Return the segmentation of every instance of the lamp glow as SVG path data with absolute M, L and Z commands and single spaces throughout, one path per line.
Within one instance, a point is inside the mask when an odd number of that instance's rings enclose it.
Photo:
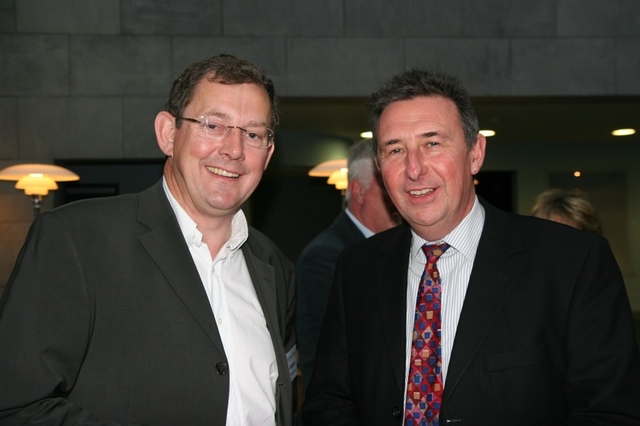
M 39 174 L 32 174 L 23 177 L 16 183 L 15 188 L 24 190 L 26 195 L 35 195 L 46 196 L 50 190 L 54 190 L 58 189 L 58 186 L 52 178 Z
M 328 179 L 326 183 L 335 185 L 336 189 L 346 189 L 348 186 L 348 168 L 342 168 L 332 173 Z
M 617 129 L 612 131 L 611 134 L 614 136 L 627 136 L 632 135 L 636 133 L 636 130 L 632 128 L 620 128 L 622 129 Z
M 33 207 L 35 216 L 39 215 L 42 197 L 46 196 L 50 190 L 55 190 L 59 188 L 56 182 L 63 182 L 79 180 L 79 176 L 68 169 L 59 166 L 47 164 L 21 164 L 8 167 L 0 171 L 0 180 L 17 181 L 15 188 L 22 190 L 33 199 Z
M 336 189 L 345 190 L 348 186 L 348 176 L 347 159 L 338 159 L 336 160 L 331 160 L 320 163 L 309 171 L 307 175 L 314 177 L 327 177 L 327 184 L 335 185 Z
M 317 165 L 311 169 L 308 173 L 309 176 L 316 177 L 329 177 L 334 172 L 347 167 L 347 159 L 337 159 L 323 162 Z

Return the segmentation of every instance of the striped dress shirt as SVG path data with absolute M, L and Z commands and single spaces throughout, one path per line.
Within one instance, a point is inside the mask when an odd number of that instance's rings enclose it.
M 445 388 L 447 371 L 457 327 L 483 226 L 485 217 L 484 209 L 476 197 L 473 207 L 469 213 L 452 232 L 439 241 L 426 241 L 412 231 L 412 241 L 410 252 L 407 293 L 406 332 L 406 350 L 405 383 L 408 377 L 415 308 L 419 284 L 425 268 L 426 259 L 421 247 L 426 243 L 430 244 L 435 243 L 445 242 L 451 246 L 439 259 L 436 264 L 441 278 L 441 324 L 442 371 Z

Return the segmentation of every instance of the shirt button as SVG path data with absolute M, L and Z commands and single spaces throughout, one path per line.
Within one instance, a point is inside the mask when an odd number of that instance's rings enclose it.
M 224 362 L 217 363 L 215 367 L 218 375 L 224 375 L 227 373 L 228 369 L 228 365 Z
M 216 320 L 219 325 L 221 325 L 223 321 L 222 318 L 223 317 L 217 317 L 217 320 Z

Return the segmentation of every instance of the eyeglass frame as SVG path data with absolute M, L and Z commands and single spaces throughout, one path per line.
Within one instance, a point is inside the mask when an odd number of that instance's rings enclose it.
M 257 146 L 249 144 L 247 145 L 254 148 L 263 149 L 268 149 L 273 145 L 274 141 L 275 132 L 271 129 L 265 126 L 265 130 L 267 131 L 267 141 L 266 146 Z M 206 123 L 207 116 L 203 115 L 200 120 L 194 118 L 178 116 L 173 116 L 177 120 L 183 120 L 201 125 L 204 131 L 207 131 L 206 127 L 207 121 Z M 228 125 L 221 123 L 217 123 L 217 125 L 226 128 L 226 132 L 218 138 L 221 139 L 225 137 L 229 134 L 232 129 L 236 128 L 240 130 L 243 135 L 248 133 L 252 133 L 245 128 L 240 126 L 234 125 Z

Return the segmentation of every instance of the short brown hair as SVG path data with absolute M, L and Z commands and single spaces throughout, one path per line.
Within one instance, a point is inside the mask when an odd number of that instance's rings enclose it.
M 279 121 L 278 103 L 273 82 L 267 77 L 263 71 L 247 61 L 228 54 L 221 54 L 193 64 L 186 68 L 174 82 L 164 109 L 175 117 L 181 117 L 193 98 L 196 87 L 204 77 L 210 82 L 232 85 L 236 85 L 248 83 L 264 88 L 268 95 L 270 100 L 271 118 L 270 129 L 275 131 Z M 182 120 L 176 118 L 176 126 L 180 127 Z

